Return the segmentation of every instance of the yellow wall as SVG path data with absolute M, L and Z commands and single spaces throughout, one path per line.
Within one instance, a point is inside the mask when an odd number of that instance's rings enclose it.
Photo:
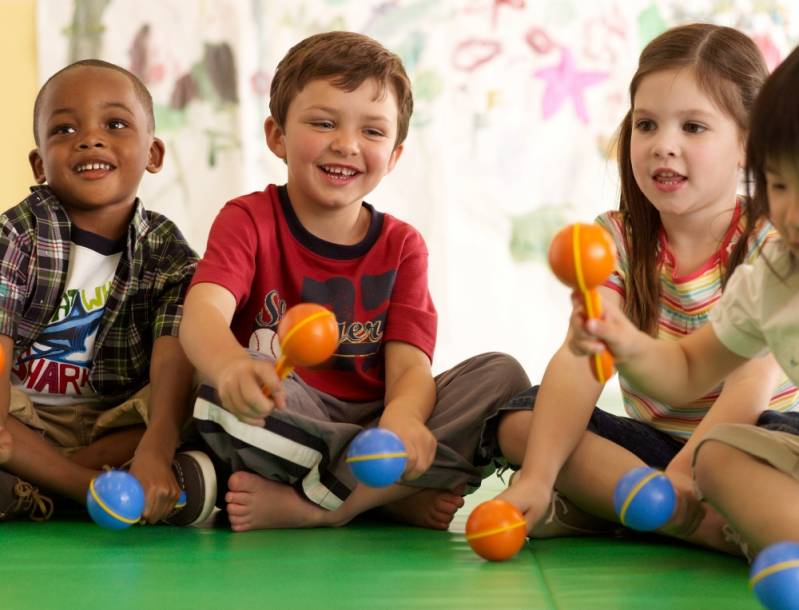
M 3 118 L 5 135 L 0 151 L 0 211 L 17 203 L 25 196 L 32 181 L 31 173 L 27 160 L 27 155 L 34 145 L 31 131 L 32 109 L 38 85 L 36 54 L 35 21 L 35 0 L 0 0 L 0 21 L 3 25 L 3 33 L 0 37 L 0 73 L 2 77 L 4 92 L 0 97 L 0 114 Z

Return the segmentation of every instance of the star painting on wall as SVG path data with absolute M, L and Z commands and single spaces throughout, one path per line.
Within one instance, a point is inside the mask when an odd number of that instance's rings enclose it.
M 561 55 L 559 64 L 536 71 L 534 76 L 545 81 L 546 87 L 542 101 L 543 119 L 547 120 L 556 113 L 567 100 L 571 99 L 576 113 L 582 122 L 587 124 L 589 120 L 588 112 L 583 97 L 585 88 L 598 84 L 608 78 L 608 72 L 581 71 L 577 69 L 573 55 L 569 49 L 561 46 L 560 51 Z

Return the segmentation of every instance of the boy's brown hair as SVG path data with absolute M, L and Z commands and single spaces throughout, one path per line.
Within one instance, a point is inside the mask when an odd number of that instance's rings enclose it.
M 385 95 L 386 87 L 391 86 L 396 96 L 398 108 L 397 138 L 394 147 L 400 146 L 406 137 L 413 108 L 411 85 L 400 58 L 374 39 L 354 32 L 334 31 L 311 36 L 292 47 L 279 63 L 271 84 L 269 107 L 271 115 L 280 128 L 284 128 L 289 105 L 296 95 L 311 81 L 320 79 L 329 80 L 333 86 L 352 92 L 368 79 L 374 79 L 380 86 L 380 96 Z
M 632 113 L 636 91 L 644 77 L 658 71 L 674 69 L 693 69 L 701 90 L 736 122 L 743 136 L 748 132 L 750 113 L 758 92 L 768 73 L 763 57 L 754 42 L 743 33 L 728 27 L 698 23 L 672 28 L 653 39 L 641 52 L 638 68 L 629 87 L 630 109 L 621 124 L 618 136 L 618 164 L 621 182 L 620 208 L 625 228 L 625 239 L 630 263 L 626 281 L 626 308 L 628 316 L 641 330 L 653 335 L 657 334 L 660 300 L 660 270 L 657 247 L 661 223 L 659 213 L 644 195 L 637 183 L 632 171 L 630 138 L 633 130 Z M 764 214 L 757 207 L 745 206 L 746 226 L 724 265 L 721 282 L 724 286 L 737 265 L 743 261 L 750 236 L 756 223 Z

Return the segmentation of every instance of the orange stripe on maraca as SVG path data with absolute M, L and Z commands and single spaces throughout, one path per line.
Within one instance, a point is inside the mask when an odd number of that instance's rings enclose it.
M 580 237 L 580 223 L 574 223 L 572 230 L 572 249 L 576 280 L 584 301 L 588 317 L 591 319 L 598 317 L 591 297 L 586 286 L 582 263 L 582 259 Z M 599 383 L 604 383 L 607 379 L 604 373 L 604 369 L 600 353 L 592 356 L 595 375 Z
M 573 260 L 578 288 L 584 296 L 587 291 L 582 266 L 582 258 L 580 250 L 580 227 L 579 223 L 575 223 L 572 227 L 572 244 Z
M 521 527 L 526 527 L 526 523 L 523 519 L 522 521 L 501 527 L 466 535 L 466 541 L 483 538 L 507 531 L 509 531 Z
M 297 323 L 289 330 L 282 342 L 282 349 L 285 351 L 291 340 L 291 338 L 305 326 L 318 319 L 325 317 L 333 316 L 332 312 L 328 310 L 324 310 L 310 315 Z

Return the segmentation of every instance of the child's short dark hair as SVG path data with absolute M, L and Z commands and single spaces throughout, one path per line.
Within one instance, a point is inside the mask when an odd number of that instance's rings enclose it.
M 752 205 L 759 213 L 768 214 L 766 174 L 768 164 L 790 164 L 795 172 L 799 175 L 799 107 L 796 100 L 799 95 L 799 46 L 774 70 L 767 79 L 758 96 L 752 112 L 746 155 L 746 172 L 752 196 Z
M 48 85 L 56 78 L 66 72 L 79 67 L 93 67 L 114 70 L 123 74 L 132 82 L 135 93 L 142 105 L 149 122 L 149 128 L 154 131 L 155 123 L 152 98 L 150 92 L 138 77 L 124 68 L 106 61 L 95 59 L 85 59 L 73 63 L 61 69 L 55 73 L 43 84 L 38 93 L 34 104 L 33 119 L 33 133 L 35 142 L 38 147 L 39 141 L 37 130 L 37 124 L 43 98 Z
M 398 127 L 395 147 L 400 145 L 406 137 L 413 108 L 413 102 L 410 82 L 400 58 L 374 39 L 354 32 L 334 31 L 311 36 L 292 47 L 279 63 L 271 85 L 269 107 L 271 115 L 278 125 L 283 129 L 290 102 L 312 80 L 327 79 L 335 86 L 348 91 L 356 90 L 366 79 L 375 79 L 381 86 L 383 95 L 387 86 L 391 86 L 397 98 L 398 112 Z

